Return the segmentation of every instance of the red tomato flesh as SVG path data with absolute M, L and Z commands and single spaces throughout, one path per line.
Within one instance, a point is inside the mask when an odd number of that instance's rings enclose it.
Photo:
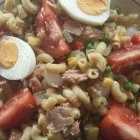
M 75 40 L 72 44 L 72 46 L 71 44 L 72 49 L 77 50 L 82 50 L 84 48 L 84 44 L 80 41 L 79 40 Z
M 70 51 L 70 49 L 67 43 L 66 43 L 61 31 L 60 25 L 59 24 L 60 22 L 56 16 L 47 4 L 48 3 L 43 3 L 42 7 L 38 15 L 37 16 L 36 20 L 35 25 L 37 32 L 38 35 L 44 38 L 44 42 L 42 46 L 43 51 L 44 50 L 55 58 L 58 58 L 63 56 L 69 53 Z
M 128 108 L 122 105 L 114 104 L 116 105 L 112 105 L 111 108 L 100 124 L 100 130 L 103 137 L 107 140 L 140 140 L 140 116 L 138 116 L 135 112 Z
M 35 99 L 32 95 L 28 90 L 25 90 L 17 94 L 7 101 L 0 109 L 0 128 L 7 129 L 17 127 L 21 124 L 30 120 L 35 112 L 36 110 L 36 103 Z
M 135 44 L 140 44 L 140 35 L 136 34 L 138 35 L 133 35 L 131 39 L 132 43 Z
M 127 48 L 126 46 L 128 45 L 125 45 L 125 47 L 123 47 L 110 53 L 108 57 L 108 62 L 110 66 L 111 66 L 114 73 L 119 73 L 129 71 L 129 70 L 134 68 L 138 66 L 140 66 L 140 45 L 135 45 L 129 44 Z

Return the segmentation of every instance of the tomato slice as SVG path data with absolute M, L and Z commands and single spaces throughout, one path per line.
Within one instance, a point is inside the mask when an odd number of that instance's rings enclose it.
M 112 106 L 108 113 L 104 118 L 100 124 L 100 130 L 103 137 L 107 140 L 140 140 L 140 118 L 135 112 L 128 108 L 122 105 L 116 104 L 114 105 L 112 105 Z
M 135 44 L 140 44 L 140 35 L 138 34 L 134 35 L 133 35 L 131 39 L 132 43 Z
M 0 109 L 0 128 L 7 129 L 17 127 L 22 123 L 29 121 L 32 117 L 36 110 L 36 103 L 35 99 L 32 95 L 28 90 L 23 90 L 23 91 L 18 93 L 5 103 Z
M 84 48 L 84 44 L 80 41 L 79 40 L 75 40 L 72 44 L 72 46 L 71 44 L 72 49 L 77 50 L 82 50 Z
M 60 22 L 56 16 L 47 4 L 48 3 L 43 3 L 42 7 L 36 19 L 35 25 L 37 32 L 38 35 L 44 38 L 44 42 L 42 46 L 43 51 L 44 50 L 55 58 L 58 58 L 63 56 L 69 53 L 70 51 L 70 49 L 67 43 L 66 43 L 61 31 L 60 24 L 59 24 Z
M 111 66 L 114 73 L 120 73 L 128 71 L 131 69 L 136 68 L 134 67 L 140 66 L 140 45 L 135 45 L 130 44 L 130 46 L 124 45 L 126 46 L 121 48 L 117 50 L 114 50 L 116 51 L 110 53 L 108 57 L 108 62 L 110 66 Z

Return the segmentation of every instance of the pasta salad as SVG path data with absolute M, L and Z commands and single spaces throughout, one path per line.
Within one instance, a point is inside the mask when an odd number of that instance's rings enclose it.
M 138 14 L 124 14 L 119 7 L 114 7 L 110 10 L 110 0 L 93 0 L 94 4 L 89 0 L 85 1 L 79 0 L 73 0 L 69 1 L 57 0 L 0 0 L 0 140 L 140 140 L 140 48 L 140 33 L 139 28 L 135 21 L 138 19 Z M 95 4 L 94 7 L 89 5 Z

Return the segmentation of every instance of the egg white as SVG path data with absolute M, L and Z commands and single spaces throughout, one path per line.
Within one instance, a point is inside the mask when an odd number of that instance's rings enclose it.
M 11 80 L 19 80 L 24 78 L 28 76 L 32 73 L 35 68 L 36 64 L 36 60 L 35 55 L 33 51 L 29 45 L 27 43 L 20 39 L 15 37 L 9 36 L 5 36 L 0 39 L 9 39 L 13 41 L 14 41 L 14 44 L 15 42 L 18 50 L 18 59 L 16 63 L 13 67 L 9 69 L 5 69 L 0 67 L 0 75 L 5 78 Z
M 84 23 L 92 25 L 101 25 L 109 18 L 110 12 L 110 6 L 108 10 L 101 14 L 96 16 L 86 14 L 86 13 L 81 10 L 80 9 L 77 4 L 77 0 L 59 0 L 60 5 L 65 12 L 72 18 L 81 22 Z M 109 6 L 111 1 L 112 0 L 108 0 Z

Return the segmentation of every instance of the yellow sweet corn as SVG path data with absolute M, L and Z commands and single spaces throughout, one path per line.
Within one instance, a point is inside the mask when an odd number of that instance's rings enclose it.
M 26 39 L 28 39 L 28 44 L 32 47 L 39 47 L 41 44 L 42 43 L 42 39 L 38 37 L 34 36 L 30 36 Z
M 103 82 L 103 86 L 110 88 L 112 86 L 113 82 L 114 81 L 110 78 L 104 78 Z
M 68 64 L 70 68 L 76 68 L 78 64 L 78 61 L 76 57 L 72 57 L 68 58 Z

